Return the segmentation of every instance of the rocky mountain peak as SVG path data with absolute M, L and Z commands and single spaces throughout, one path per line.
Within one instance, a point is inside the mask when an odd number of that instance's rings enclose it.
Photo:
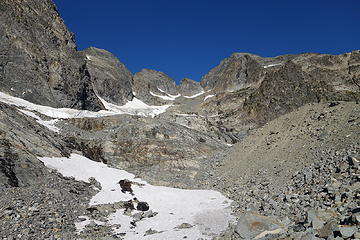
M 41 1 L 32 0 L 24 1 L 17 0 L 15 1 L 5 0 L 0 2 L 0 75 L 1 83 L 0 90 L 14 96 L 20 97 L 35 103 L 56 107 L 68 107 L 80 109 L 99 110 L 103 108 L 102 104 L 97 98 L 89 81 L 89 77 L 85 65 L 85 60 L 76 50 L 73 34 L 69 31 L 60 17 L 55 6 L 51 0 Z
M 260 57 L 252 54 L 242 53 L 233 53 L 230 57 L 225 59 L 216 67 L 209 71 L 201 80 L 201 84 L 204 88 L 208 90 L 213 89 L 217 91 L 224 91 L 228 90 L 232 91 L 250 86 L 250 85 L 255 84 L 262 78 L 263 68 L 259 62 Z
M 97 95 L 107 101 L 122 105 L 126 103 L 127 101 L 131 101 L 133 97 L 132 88 L 132 74 L 125 65 L 118 60 L 113 54 L 103 49 L 99 49 L 94 47 L 91 47 L 81 52 L 86 60 L 86 66 L 89 72 L 90 76 L 90 80 L 96 90 Z
M 147 69 L 143 69 L 134 75 L 133 80 L 133 90 L 136 97 L 148 103 L 155 104 L 161 104 L 165 99 L 160 98 L 155 95 L 162 96 L 177 95 L 178 93 L 175 80 L 171 78 L 163 72 Z

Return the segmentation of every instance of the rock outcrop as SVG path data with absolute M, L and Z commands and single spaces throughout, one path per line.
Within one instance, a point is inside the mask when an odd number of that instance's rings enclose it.
M 23 98 L 32 102 L 57 107 L 67 107 L 79 109 L 95 110 L 99 110 L 103 108 L 102 104 L 97 98 L 89 81 L 89 75 L 85 63 L 85 59 L 77 52 L 73 37 L 58 14 L 56 7 L 51 0 L 40 1 L 30 0 L 29 1 L 11 0 L 0 1 L 0 77 L 1 83 L 0 90 L 14 96 Z
M 204 91 L 204 90 L 200 84 L 200 83 L 188 78 L 185 78 L 181 80 L 179 85 L 178 88 L 179 93 L 184 96 L 193 96 L 200 93 Z
M 89 72 L 90 77 L 90 81 L 99 97 L 103 98 L 107 101 L 120 105 L 122 105 L 129 101 L 131 101 L 133 97 L 132 88 L 132 73 L 127 69 L 125 65 L 118 60 L 114 55 L 107 51 L 102 49 L 91 47 L 81 52 L 85 55 L 86 61 L 86 66 Z
M 143 118 L 135 116 L 128 116 L 124 115 L 104 118 L 93 118 L 75 119 L 69 120 L 63 130 L 62 134 L 68 142 L 72 144 L 74 149 L 82 151 L 83 155 L 91 159 L 109 164 L 124 169 L 130 170 L 143 178 L 155 183 L 167 185 L 168 179 L 174 179 L 178 186 L 185 187 L 198 172 L 202 161 L 211 156 L 221 149 L 227 148 L 226 144 L 212 135 L 202 132 L 193 130 L 175 123 L 168 122 L 158 118 Z
M 205 112 L 220 113 L 233 123 L 247 124 L 251 121 L 261 125 L 279 116 L 306 104 L 325 101 L 360 101 L 359 80 L 359 50 L 354 52 L 337 55 L 315 54 L 311 53 L 295 55 L 286 55 L 273 58 L 262 58 L 258 56 L 249 54 L 235 54 L 224 60 L 219 65 L 204 76 L 201 83 L 204 88 L 210 90 L 218 96 L 205 103 L 201 111 Z M 237 119 L 240 115 L 242 120 Z
M 153 70 L 143 69 L 142 71 L 135 74 L 133 78 L 133 91 L 135 96 L 140 99 L 149 104 L 153 104 L 158 105 L 162 103 L 163 104 L 169 101 L 174 98 L 178 93 L 175 81 L 165 74 L 165 73 Z M 158 96 L 164 96 L 162 98 Z
M 207 90 L 213 90 L 217 92 L 226 91 L 233 91 L 244 88 L 248 87 L 261 81 L 262 79 L 264 70 L 260 62 L 261 57 L 252 54 L 244 53 L 233 53 L 230 57 L 225 59 L 216 67 L 211 70 L 203 77 L 201 81 L 201 85 Z
M 38 124 L 35 120 L 11 106 L 0 103 L 0 161 L 0 188 L 13 187 L 21 187 L 33 185 L 43 181 L 42 177 L 47 173 L 46 168 L 41 164 L 37 158 L 39 156 L 47 156 L 51 155 L 56 156 L 68 156 L 70 152 L 66 147 L 66 143 L 60 140 L 57 135 L 45 127 Z

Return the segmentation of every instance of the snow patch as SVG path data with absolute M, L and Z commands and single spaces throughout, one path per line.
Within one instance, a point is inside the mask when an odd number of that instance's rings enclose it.
M 86 117 L 90 118 L 99 117 L 109 116 L 121 114 L 135 115 L 144 116 L 149 116 L 153 117 L 166 111 L 167 108 L 172 105 L 150 106 L 146 104 L 140 100 L 136 98 L 122 106 L 120 106 L 110 103 L 99 97 L 99 98 L 107 110 L 103 110 L 96 112 L 66 108 L 56 108 L 35 104 L 20 98 L 14 97 L 4 93 L 0 92 L 0 101 L 8 104 L 13 105 L 24 108 L 31 111 L 35 111 L 42 114 L 55 119 L 82 118 Z
M 202 91 L 194 95 L 190 96 L 184 96 L 182 97 L 189 98 L 194 98 L 199 96 L 205 93 L 205 91 Z
M 101 184 L 102 188 L 90 201 L 90 205 L 104 204 L 130 200 L 135 197 L 140 201 L 144 201 L 148 203 L 151 211 L 159 213 L 152 217 L 143 219 L 137 222 L 136 225 L 131 227 L 130 223 L 133 218 L 124 214 L 124 209 L 119 209 L 108 217 L 108 221 L 104 224 L 112 227 L 115 233 L 126 233 L 123 239 L 182 239 L 186 236 L 189 239 L 211 239 L 216 235 L 225 230 L 230 222 L 234 222 L 235 220 L 230 208 L 231 201 L 218 192 L 209 190 L 188 190 L 159 186 L 153 186 L 129 173 L 123 170 L 111 168 L 102 163 L 96 162 L 77 154 L 71 154 L 70 158 L 60 158 L 38 157 L 49 168 L 58 170 L 63 176 L 73 177 L 77 180 L 89 182 L 89 178 L 93 177 Z M 133 194 L 123 193 L 118 183 L 121 179 L 127 179 L 133 182 L 132 186 Z M 91 221 L 88 217 L 84 222 L 77 224 L 77 228 L 80 232 Z M 183 223 L 191 224 L 191 228 L 177 228 Z M 155 234 L 144 236 L 149 229 L 156 230 Z M 133 213 L 139 212 L 134 210 Z
M 206 97 L 205 95 L 204 101 L 205 101 L 210 98 L 216 96 L 214 95 L 207 95 Z
M 157 88 L 159 91 L 165 94 L 170 98 L 172 98 L 172 100 L 174 100 L 182 95 L 179 94 L 175 95 L 172 95 L 163 90 L 159 88 Z M 153 94 L 150 90 L 150 94 L 152 94 L 153 96 L 163 97 L 165 96 L 155 95 L 154 95 Z
M 60 129 L 59 128 L 55 126 L 55 124 L 58 120 L 59 119 L 54 119 L 46 121 L 41 119 L 41 118 L 34 113 L 26 110 L 21 109 L 17 109 L 24 114 L 33 118 L 40 124 L 46 127 L 52 131 L 59 133 L 60 131 Z
M 132 101 L 127 102 L 124 106 L 120 106 L 110 103 L 99 97 L 98 97 L 101 101 L 106 109 L 110 111 L 119 114 L 125 114 L 143 116 L 149 116 L 153 117 L 160 114 L 165 112 L 168 107 L 172 106 L 172 105 L 150 106 L 135 97 L 134 97 Z
M 262 67 L 266 69 L 267 68 L 277 66 L 282 65 L 282 63 L 278 63 L 274 64 L 270 64 Z
M 156 88 L 161 92 L 167 94 L 165 91 L 159 88 Z
M 153 96 L 159 97 L 160 98 L 166 100 L 167 100 L 173 101 L 177 98 L 171 97 L 168 95 L 169 96 L 158 95 L 154 93 L 151 91 L 150 90 L 150 94 Z

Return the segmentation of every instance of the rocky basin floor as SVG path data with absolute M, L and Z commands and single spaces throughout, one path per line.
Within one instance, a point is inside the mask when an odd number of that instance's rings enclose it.
M 0 235 L 1 239 L 75 239 L 75 229 L 74 222 L 78 220 L 78 216 L 83 214 L 86 210 L 90 198 L 95 192 L 88 183 L 78 182 L 71 178 L 65 178 L 58 174 L 53 172 L 45 176 L 44 182 L 36 186 L 10 188 L 2 189 L 0 193 Z
M 260 171 L 258 177 L 244 183 L 241 186 L 234 184 L 232 188 L 226 187 L 221 182 L 217 182 L 217 188 L 221 189 L 228 196 L 236 201 L 237 206 L 234 206 L 239 220 L 237 225 L 232 227 L 218 239 L 254 239 L 265 231 L 269 234 L 259 239 L 356 239 L 360 238 L 359 225 L 360 210 L 359 206 L 360 188 L 359 182 L 360 178 L 360 144 L 355 144 L 349 148 L 339 151 L 323 151 L 316 154 L 318 161 L 298 171 L 292 176 L 291 180 L 278 189 L 270 188 L 268 180 L 260 176 L 265 173 Z M 254 229 L 253 223 L 262 223 Z M 280 228 L 279 232 L 270 232 Z M 261 215 L 269 218 L 256 217 Z

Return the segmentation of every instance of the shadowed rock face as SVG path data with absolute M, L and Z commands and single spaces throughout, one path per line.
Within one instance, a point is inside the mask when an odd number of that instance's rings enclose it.
M 47 171 L 43 164 L 38 161 L 37 156 L 68 156 L 69 152 L 64 142 L 59 139 L 59 137 L 48 129 L 36 123 L 34 119 L 20 112 L 14 107 L 1 103 L 0 104 L 0 189 L 7 187 L 17 187 L 33 185 L 43 180 L 42 178 L 47 172 Z
M 90 74 L 90 79 L 95 89 L 97 94 L 102 98 L 108 101 L 121 105 L 125 104 L 127 101 L 131 101 L 133 97 L 132 88 L 132 76 L 131 72 L 127 69 L 125 65 L 120 62 L 114 55 L 107 51 L 102 49 L 92 47 L 82 51 L 82 53 L 86 59 L 86 66 Z
M 85 64 L 85 59 L 76 52 L 76 48 L 73 38 L 73 34 L 69 32 L 59 15 L 54 4 L 49 0 L 42 1 L 30 0 L 26 1 L 14 0 L 5 0 L 0 2 L 0 77 L 1 83 L 0 90 L 8 93 L 14 96 L 20 97 L 35 103 L 39 103 L 56 107 L 69 107 L 79 109 L 98 110 L 102 109 L 102 104 L 96 97 L 89 80 L 89 76 Z

